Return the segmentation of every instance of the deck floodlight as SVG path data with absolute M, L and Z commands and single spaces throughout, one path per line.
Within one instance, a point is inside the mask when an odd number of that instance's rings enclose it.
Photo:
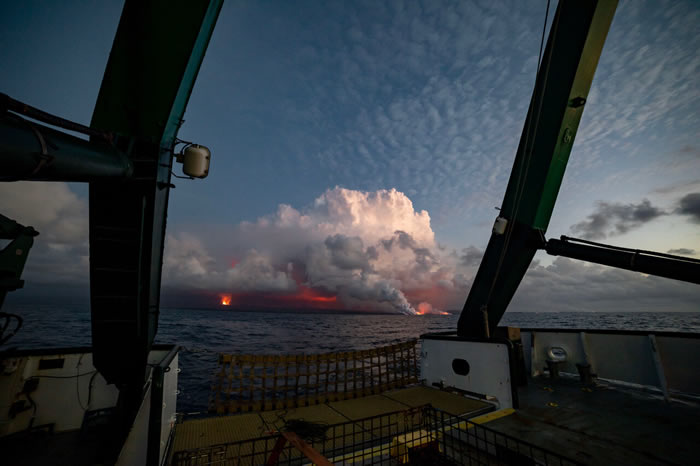
M 499 216 L 495 221 L 492 231 L 494 235 L 503 235 L 505 232 L 508 222 L 506 218 Z
M 208 175 L 211 156 L 211 152 L 206 146 L 195 144 L 190 144 L 185 147 L 183 151 L 176 155 L 176 161 L 183 164 L 183 173 L 188 176 L 195 178 L 204 178 Z

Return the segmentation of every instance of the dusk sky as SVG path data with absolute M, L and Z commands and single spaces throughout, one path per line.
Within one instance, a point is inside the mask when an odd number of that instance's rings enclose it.
M 237 307 L 314 307 L 401 312 L 454 310 L 463 306 L 505 191 L 534 85 L 546 1 L 350 2 L 228 1 L 224 5 L 188 106 L 179 137 L 209 146 L 213 154 L 210 175 L 206 180 L 174 180 L 177 188 L 171 192 L 162 294 L 164 305 L 216 306 L 224 295 Z M 700 257 L 700 1 L 621 1 L 601 57 L 547 236 L 569 235 L 629 247 Z M 26 2 L 0 4 L 0 92 L 65 118 L 89 124 L 121 12 L 122 2 Z M 73 183 L 0 183 L 0 212 L 40 231 L 23 276 L 28 285 L 11 299 L 45 298 L 88 288 L 87 186 Z M 539 252 L 509 308 L 515 311 L 700 311 L 700 286 L 553 257 Z

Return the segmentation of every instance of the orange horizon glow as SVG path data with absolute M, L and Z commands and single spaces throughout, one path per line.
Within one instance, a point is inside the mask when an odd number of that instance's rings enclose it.
M 338 301 L 336 296 L 327 296 L 329 297 L 323 296 L 314 296 L 307 298 L 312 301 L 321 302 L 334 302 Z
M 415 314 L 420 316 L 427 315 L 448 315 L 451 313 L 444 311 L 425 311 L 417 310 Z
M 441 311 L 433 307 L 430 303 L 426 302 L 421 302 L 416 309 L 416 315 L 449 315 L 449 313 L 445 311 Z
M 256 308 L 262 307 L 275 308 L 295 308 L 306 307 L 314 309 L 343 309 L 343 304 L 336 295 L 327 293 L 328 291 L 315 289 L 297 281 L 297 288 L 294 293 L 284 293 L 278 294 L 274 293 L 262 294 L 248 292 L 219 294 L 219 306 L 229 307 L 233 305 L 243 308 L 249 307 Z M 436 315 L 447 316 L 451 313 L 440 310 L 427 301 L 422 301 L 415 306 L 416 315 Z M 370 308 L 353 308 L 358 311 L 373 310 Z
M 299 285 L 295 293 L 291 294 L 273 294 L 241 293 L 221 294 L 217 296 L 219 306 L 232 306 L 234 302 L 236 306 L 245 307 L 249 306 L 260 307 L 260 306 L 274 308 L 305 307 L 324 309 L 338 308 L 340 303 L 336 295 L 328 295 L 307 286 Z
M 306 286 L 300 285 L 299 287 L 300 291 L 298 294 L 294 295 L 294 299 L 302 301 L 307 301 L 323 303 L 334 303 L 337 301 L 337 297 L 335 295 L 327 296 L 319 294 L 318 292 Z

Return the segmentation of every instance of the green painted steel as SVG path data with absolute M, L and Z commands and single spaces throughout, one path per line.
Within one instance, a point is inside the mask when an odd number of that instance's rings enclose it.
M 171 150 L 222 4 L 222 0 L 198 1 L 143 1 L 128 0 L 125 4 L 91 122 L 92 128 L 116 134 L 115 145 L 128 154 L 134 166 L 133 176 L 129 180 L 90 183 L 90 266 L 93 345 L 95 366 L 109 382 L 117 384 L 127 413 L 139 405 L 146 366 L 146 359 L 157 330 L 162 260 L 172 162 Z
M 564 1 L 557 11 L 559 22 L 555 19 L 541 68 L 507 189 L 501 209 L 502 215 L 543 231 L 547 229 L 572 147 L 597 65 L 616 7 L 616 0 L 606 1 L 587 1 L 578 6 Z M 589 19 L 590 28 L 584 19 Z
M 520 142 L 500 213 L 507 222 L 504 234 L 493 232 L 458 323 L 458 330 L 461 335 L 478 336 L 493 332 L 510 302 L 530 264 L 548 226 L 599 58 L 617 5 L 617 0 L 579 1 L 561 1 L 558 5 L 537 79 Z
M 91 127 L 157 143 L 166 135 L 174 137 L 188 99 L 222 4 L 222 0 L 202 1 L 180 1 L 127 1 L 124 8 L 91 122 Z

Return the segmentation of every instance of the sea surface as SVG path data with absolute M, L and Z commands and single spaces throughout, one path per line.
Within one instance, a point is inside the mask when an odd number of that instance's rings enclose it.
M 312 353 L 366 349 L 416 338 L 427 332 L 456 330 L 457 314 L 442 316 L 435 315 L 413 316 L 378 314 L 299 313 L 264 311 L 242 311 L 162 309 L 156 343 L 175 343 L 184 347 L 180 355 L 178 412 L 206 412 L 212 378 L 217 362 L 217 352 L 270 354 L 291 353 Z M 504 317 L 502 324 L 522 327 L 610 329 L 700 332 L 700 313 L 598 313 L 594 312 L 564 313 L 507 312 Z M 5 345 L 24 348 L 91 346 L 90 315 L 88 306 L 17 306 L 7 306 L 2 310 L 22 315 L 25 326 Z

